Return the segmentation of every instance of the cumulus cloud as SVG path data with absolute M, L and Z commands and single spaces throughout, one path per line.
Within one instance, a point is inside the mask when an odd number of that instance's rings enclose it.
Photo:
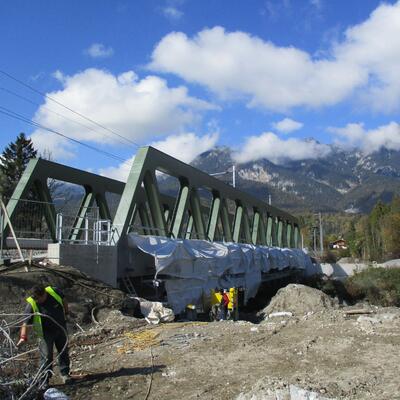
M 188 81 L 199 83 L 206 86 L 223 98 L 233 98 L 239 95 L 248 98 L 250 106 L 260 106 L 270 110 L 281 111 L 300 106 L 317 107 L 332 105 L 355 95 L 375 110 L 384 111 L 394 111 L 400 109 L 400 76 L 398 69 L 400 62 L 400 1 L 395 4 L 382 4 L 362 23 L 345 30 L 342 42 L 332 44 L 330 51 L 323 56 L 316 57 L 303 50 L 293 47 L 281 47 L 244 32 L 226 32 L 221 26 L 203 30 L 192 38 L 181 32 L 174 32 L 167 35 L 157 44 L 153 52 L 150 67 L 154 70 L 176 74 Z
M 54 75 L 62 82 L 63 89 L 47 94 L 50 97 L 106 127 L 135 142 L 147 142 L 155 137 L 184 132 L 187 127 L 198 122 L 201 117 L 201 112 L 214 108 L 211 104 L 188 95 L 187 88 L 182 86 L 172 88 L 168 87 L 166 81 L 156 76 L 148 76 L 140 80 L 132 70 L 116 76 L 109 72 L 97 69 L 89 69 L 71 76 L 66 76 L 59 72 Z M 48 100 L 38 109 L 34 117 L 35 122 L 68 135 L 74 139 L 97 144 L 128 145 L 125 141 L 113 134 L 94 125 Z M 41 129 L 36 129 L 31 136 L 36 147 L 41 150 L 48 149 L 55 158 L 65 158 L 73 154 L 74 145 L 69 142 Z M 49 110 L 57 111 L 69 119 L 62 118 Z
M 93 58 L 106 58 L 111 57 L 114 53 L 114 51 L 112 47 L 107 47 L 103 44 L 99 43 L 94 43 L 83 52 Z
M 178 135 L 172 135 L 161 141 L 153 142 L 151 145 L 161 151 L 172 156 L 173 157 L 186 163 L 189 163 L 202 153 L 209 150 L 215 146 L 219 137 L 218 133 L 207 134 L 202 136 L 197 136 L 193 133 L 185 133 Z
M 296 138 L 282 139 L 272 132 L 265 132 L 258 136 L 252 136 L 248 138 L 240 150 L 233 156 L 238 163 L 244 163 L 265 158 L 276 164 L 283 164 L 290 161 L 297 161 L 307 159 L 314 159 L 326 156 L 331 151 L 328 145 L 319 143 L 314 140 L 301 140 Z
M 278 131 L 284 133 L 289 133 L 300 129 L 303 127 L 303 123 L 293 120 L 289 118 L 284 118 L 284 119 L 278 122 L 272 124 L 272 127 Z
M 202 153 L 213 148 L 216 144 L 218 140 L 218 133 L 206 134 L 202 136 L 198 136 L 193 133 L 183 133 L 181 134 L 169 136 L 163 140 L 152 142 L 151 146 L 177 159 L 186 163 L 189 163 Z M 132 164 L 134 160 L 134 156 L 130 159 L 116 167 L 112 167 L 100 170 L 100 174 L 106 176 L 119 180 L 126 181 Z
M 336 135 L 336 144 L 345 148 L 359 148 L 363 153 L 368 154 L 378 151 L 382 148 L 385 148 L 389 150 L 400 150 L 400 125 L 396 122 L 390 122 L 389 124 L 380 126 L 380 127 L 373 129 L 365 129 L 364 124 L 360 123 L 351 123 L 341 128 L 330 128 L 329 131 Z

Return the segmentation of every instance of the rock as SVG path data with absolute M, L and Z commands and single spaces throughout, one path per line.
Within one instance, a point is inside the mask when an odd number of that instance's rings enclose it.
M 245 393 L 240 393 L 236 400 L 312 400 L 334 400 L 333 398 L 329 398 L 324 396 L 320 393 L 305 389 L 295 385 L 289 385 L 280 381 L 275 381 L 259 380 L 249 392 Z M 327 390 L 323 389 L 324 394 Z
M 268 315 L 268 318 L 280 317 L 284 317 L 288 316 L 289 317 L 293 316 L 293 313 L 291 312 L 281 311 L 283 312 L 275 312 Z
M 55 388 L 48 388 L 44 394 L 44 400 L 69 400 L 69 397 L 65 394 L 59 390 Z

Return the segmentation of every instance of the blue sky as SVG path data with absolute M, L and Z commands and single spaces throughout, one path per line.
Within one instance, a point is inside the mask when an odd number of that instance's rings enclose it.
M 0 106 L 34 120 L 38 124 L 118 156 L 117 160 L 70 142 L 42 128 L 36 128 L 0 113 L 0 144 L 2 149 L 22 131 L 31 136 L 39 150 L 49 150 L 56 161 L 123 179 L 137 147 L 132 142 L 141 145 L 151 144 L 187 162 L 201 152 L 220 144 L 234 147 L 237 162 L 255 161 L 263 156 L 279 163 L 294 159 L 324 157 L 329 151 L 325 144 L 334 142 L 346 148 L 358 148 L 367 153 L 383 147 L 400 149 L 400 128 L 398 124 L 400 105 L 400 3 L 367 0 L 331 1 L 324 0 L 216 1 L 173 0 L 111 1 L 13 1 L 0 2 L 0 69 L 107 128 L 102 128 L 28 89 L 0 73 Z M 309 137 L 315 137 L 321 144 L 302 141 Z M 124 167 L 119 159 L 128 159 Z

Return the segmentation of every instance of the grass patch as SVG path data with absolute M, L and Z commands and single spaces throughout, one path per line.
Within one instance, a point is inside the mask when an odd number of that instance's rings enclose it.
M 400 306 L 400 269 L 371 268 L 372 267 L 355 274 L 345 281 L 345 287 L 348 294 L 355 300 L 366 300 L 371 304 L 383 306 Z

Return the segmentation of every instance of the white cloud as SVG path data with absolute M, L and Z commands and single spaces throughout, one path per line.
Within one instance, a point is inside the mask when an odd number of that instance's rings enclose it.
M 238 163 L 243 163 L 251 161 L 255 161 L 260 159 L 265 158 L 274 163 L 279 164 L 283 164 L 289 161 L 297 161 L 307 159 L 314 159 L 326 156 L 330 151 L 330 147 L 325 144 L 321 144 L 313 140 L 306 141 L 294 138 L 284 139 L 280 139 L 278 136 L 271 132 L 266 132 L 258 136 L 252 136 L 247 139 L 240 151 L 237 152 L 234 157 Z
M 173 6 L 167 6 L 162 9 L 164 16 L 171 20 L 176 21 L 180 19 L 181 19 L 184 14 L 182 11 L 177 8 Z
M 189 163 L 202 153 L 213 148 L 216 144 L 218 139 L 218 133 L 206 134 L 202 136 L 198 136 L 193 133 L 183 133 L 181 134 L 169 136 L 163 140 L 151 143 L 151 146 L 173 157 L 186 163 Z M 99 174 L 122 181 L 126 181 L 132 164 L 134 160 L 134 156 L 126 162 L 122 163 L 116 167 L 111 167 L 100 170 Z
M 320 8 L 321 10 L 322 5 L 322 1 L 320 0 L 310 0 L 310 5 L 314 7 L 319 10 Z
M 293 120 L 289 118 L 284 118 L 284 119 L 278 122 L 272 124 L 273 128 L 280 132 L 285 133 L 289 133 L 300 129 L 303 127 L 303 123 Z
M 131 158 L 120 164 L 114 167 L 110 167 L 104 168 L 99 169 L 98 173 L 103 176 L 114 179 L 124 182 L 126 182 L 130 172 L 133 163 L 135 158 L 135 154 Z
M 182 86 L 173 88 L 168 87 L 166 81 L 156 76 L 148 76 L 140 80 L 132 70 L 116 76 L 106 71 L 95 69 L 89 69 L 71 76 L 64 76 L 59 71 L 55 74 L 62 84 L 64 89 L 47 94 L 50 97 L 106 127 L 135 142 L 147 143 L 155 137 L 184 132 L 186 128 L 198 122 L 201 117 L 201 112 L 214 107 L 208 103 L 188 95 L 187 88 Z M 36 122 L 50 128 L 61 132 L 75 139 L 91 143 L 130 146 L 127 142 L 51 102 L 47 99 L 43 106 L 38 109 L 34 117 Z M 74 145 L 69 142 L 41 129 L 37 129 L 31 136 L 36 147 L 41 150 L 48 149 L 56 159 L 65 158 L 73 154 Z M 70 119 L 63 119 L 48 110 L 54 110 Z M 73 121 L 78 121 L 81 125 Z
M 83 52 L 93 58 L 106 58 L 111 57 L 114 53 L 114 51 L 112 47 L 107 47 L 103 44 L 99 43 L 94 43 L 88 48 Z
M 369 154 L 384 148 L 391 150 L 400 150 L 400 125 L 396 122 L 390 122 L 389 124 L 381 126 L 375 129 L 366 130 L 362 123 L 351 123 L 342 128 L 331 128 L 328 130 L 337 136 L 336 140 L 336 144 L 345 148 L 359 148 L 364 154 Z
M 244 32 L 227 32 L 221 27 L 205 29 L 192 38 L 180 32 L 174 32 L 167 35 L 158 43 L 153 52 L 150 68 L 158 71 L 173 73 L 190 82 L 195 82 L 206 86 L 223 98 L 234 98 L 239 95 L 248 98 L 250 106 L 259 106 L 272 110 L 284 111 L 297 106 L 316 107 L 332 105 L 355 95 L 375 110 L 384 111 L 394 111 L 400 109 L 400 76 L 398 72 L 400 64 L 400 1 L 395 4 L 382 4 L 371 14 L 367 20 L 346 30 L 343 39 L 340 43 L 332 43 L 330 51 L 325 56 L 315 57 L 303 50 L 293 47 L 281 47 Z
M 185 134 L 172 135 L 161 141 L 153 142 L 151 145 L 159 150 L 172 156 L 186 163 L 189 163 L 202 153 L 212 148 L 216 145 L 219 136 L 218 133 L 208 134 L 201 136 L 197 136 L 193 133 L 183 133 Z

